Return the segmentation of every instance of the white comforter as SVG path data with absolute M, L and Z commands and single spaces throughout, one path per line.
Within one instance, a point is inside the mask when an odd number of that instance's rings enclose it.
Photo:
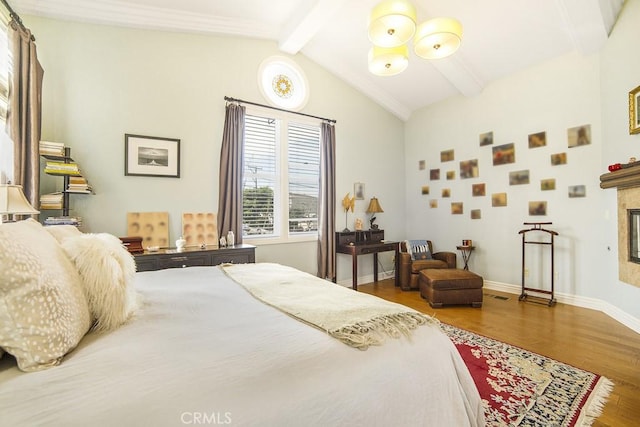
M 40 372 L 21 373 L 7 354 L 0 361 L 0 426 L 143 426 L 171 426 L 211 424 L 262 426 L 467 426 L 484 425 L 481 400 L 463 361 L 448 338 L 436 326 L 424 325 L 414 331 L 412 339 L 389 339 L 384 345 L 363 351 L 355 349 L 257 300 L 227 277 L 216 267 L 193 267 L 138 273 L 136 284 L 144 302 L 135 319 L 116 331 L 103 335 L 89 334 L 60 366 Z

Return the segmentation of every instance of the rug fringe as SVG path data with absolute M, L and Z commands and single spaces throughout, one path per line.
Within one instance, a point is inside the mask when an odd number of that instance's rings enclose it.
M 596 419 L 601 415 L 611 393 L 613 391 L 614 383 L 606 377 L 600 377 L 587 401 L 584 406 L 576 422 L 576 426 L 583 427 L 588 427 L 592 425 Z

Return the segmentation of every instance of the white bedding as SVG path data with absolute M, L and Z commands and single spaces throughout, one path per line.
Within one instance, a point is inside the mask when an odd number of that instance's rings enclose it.
M 67 355 L 59 367 L 27 374 L 18 370 L 13 359 L 5 355 L 0 361 L 0 426 L 113 426 L 175 426 L 199 424 L 222 424 L 257 426 L 472 426 L 484 424 L 481 400 L 463 361 L 450 341 L 436 326 L 427 324 L 416 329 L 411 339 L 389 339 L 384 345 L 371 347 L 366 351 L 357 350 L 259 301 L 230 279 L 217 267 L 192 267 L 188 268 L 136 273 L 136 286 L 142 296 L 142 307 L 132 321 L 109 334 L 87 334 L 75 351 Z

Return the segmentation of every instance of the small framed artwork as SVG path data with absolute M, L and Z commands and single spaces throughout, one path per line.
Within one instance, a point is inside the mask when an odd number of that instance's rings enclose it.
M 429 202 L 430 209 L 431 208 L 437 208 L 438 206 L 438 200 L 436 199 L 431 199 Z
M 491 198 L 493 207 L 500 207 L 507 206 L 507 194 L 505 193 L 493 193 Z
M 579 146 L 587 145 L 591 144 L 591 134 L 590 125 L 576 126 L 578 127 L 569 128 L 567 131 L 568 143 L 568 147 L 571 148 Z
M 446 174 L 446 179 L 449 180 L 455 180 L 455 171 L 447 171 Z
M 640 133 L 640 86 L 636 87 L 636 88 L 629 92 L 629 134 L 635 134 Z
M 426 164 L 425 160 L 420 160 L 419 163 L 418 168 L 419 166 L 419 170 L 425 170 L 426 166 Z
M 492 147 L 493 163 L 494 166 L 499 165 L 513 163 L 515 162 L 515 148 L 514 143 L 510 143 L 503 145 Z
M 481 210 L 479 209 L 472 209 L 470 212 L 470 218 L 473 219 L 481 219 Z
M 457 215 L 458 214 L 463 214 L 463 203 L 461 202 L 452 202 L 451 205 L 451 214 Z
M 452 149 L 449 150 L 441 151 L 440 155 L 441 159 L 441 162 L 453 161 L 454 159 L 454 150 Z
M 360 182 L 356 182 L 355 184 L 354 182 L 354 195 L 356 200 L 364 200 L 364 194 L 365 184 Z
M 450 197 L 451 195 L 451 190 L 448 188 L 443 188 L 441 191 L 441 197 L 446 198 Z
M 425 185 L 421 187 L 421 194 L 424 195 L 428 195 L 430 190 L 429 188 L 430 187 Z
M 472 196 L 477 197 L 481 196 L 485 196 L 486 192 L 486 187 L 485 183 L 480 183 L 476 184 L 472 184 Z
M 553 166 L 562 165 L 567 163 L 567 154 L 565 152 L 561 153 L 551 154 L 551 165 Z
M 516 185 L 529 184 L 529 170 L 521 170 L 519 171 L 513 171 L 509 173 L 509 185 Z
M 493 132 L 487 132 L 479 135 L 479 145 L 481 146 L 492 145 L 493 143 Z
M 430 172 L 430 180 L 439 180 L 440 178 L 440 169 L 431 169 Z
M 528 135 L 528 140 L 529 148 L 534 148 L 546 146 L 546 132 L 540 132 L 532 134 Z
M 556 186 L 556 181 L 553 177 L 549 179 L 542 179 L 540 182 L 540 189 L 543 191 L 555 190 Z
M 460 162 L 460 178 L 462 179 L 478 177 L 479 174 L 478 161 L 476 158 L 471 160 L 463 161 Z
M 530 201 L 529 204 L 529 215 L 534 216 L 542 216 L 547 215 L 547 202 L 545 201 Z
M 125 176 L 138 176 L 167 177 L 180 178 L 180 139 L 146 136 L 129 134 L 125 134 Z
M 568 187 L 568 197 L 573 198 L 582 197 L 586 197 L 586 186 L 584 185 L 574 185 Z

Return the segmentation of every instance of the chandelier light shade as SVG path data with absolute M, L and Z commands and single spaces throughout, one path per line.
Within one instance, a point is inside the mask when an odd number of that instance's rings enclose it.
M 431 19 L 419 25 L 415 34 L 414 41 L 414 52 L 420 57 L 426 59 L 439 59 L 444 58 L 452 54 L 459 48 L 462 38 L 462 24 L 457 20 L 452 18 L 442 17 Z
M 403 0 L 386 0 L 375 6 L 371 13 L 369 18 L 368 33 L 370 41 L 377 46 L 390 48 L 400 46 L 408 42 L 413 36 L 416 30 L 416 8 L 410 3 Z
M 370 49 L 368 58 L 369 70 L 372 74 L 380 76 L 390 76 L 398 74 L 405 70 L 408 65 L 408 53 L 409 53 L 407 45 L 403 45 L 393 48 L 385 48 L 377 46 L 374 46 Z
M 40 212 L 33 208 L 26 198 L 20 185 L 2 184 L 0 186 L 0 215 L 26 215 L 37 214 Z

